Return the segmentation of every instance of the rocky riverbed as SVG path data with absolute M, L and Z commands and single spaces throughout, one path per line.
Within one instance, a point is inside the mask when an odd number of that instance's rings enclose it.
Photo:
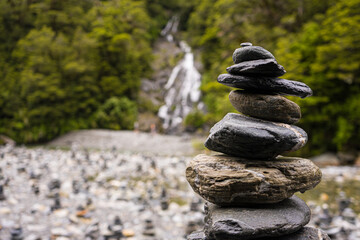
M 186 234 L 203 226 L 203 203 L 191 190 L 185 179 L 185 165 L 192 157 L 168 156 L 151 153 L 128 153 L 115 148 L 108 150 L 90 150 L 73 146 L 70 150 L 50 149 L 41 147 L 31 148 L 8 146 L 0 147 L 0 181 L 3 192 L 0 197 L 0 239 L 14 239 L 18 235 L 26 239 L 117 239 L 115 237 L 131 239 L 185 239 Z M 360 239 L 359 210 L 359 197 L 357 192 L 360 188 L 355 184 L 348 186 L 347 182 L 359 182 L 360 168 L 323 168 L 323 185 L 304 195 L 312 209 L 312 223 L 329 232 L 333 239 L 344 239 L 351 240 Z M 353 187 L 355 192 L 348 191 L 348 187 Z M 331 182 L 331 187 L 324 185 Z

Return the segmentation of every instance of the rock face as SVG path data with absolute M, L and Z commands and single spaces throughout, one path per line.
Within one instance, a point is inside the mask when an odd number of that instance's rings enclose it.
M 299 198 L 295 196 L 275 205 L 274 204 L 253 208 L 222 208 L 213 204 L 208 204 L 206 211 L 205 224 L 204 230 L 207 237 L 217 240 L 244 240 L 268 237 L 275 237 L 293 233 L 298 230 L 309 222 L 311 213 L 309 207 Z
M 243 62 L 248 61 L 263 59 L 267 59 L 272 58 L 270 59 L 275 59 L 275 58 L 270 52 L 263 48 L 258 46 L 248 46 L 240 48 L 239 48 L 235 50 L 232 57 L 235 64 Z
M 282 157 L 278 157 L 272 161 L 250 160 L 224 155 L 217 155 L 213 156 L 209 155 L 201 154 L 188 163 L 186 170 L 186 175 L 187 179 L 194 191 L 206 200 L 220 206 L 246 206 L 258 204 L 276 203 L 290 197 L 296 192 L 304 192 L 315 187 L 321 180 L 321 170 L 309 160 L 301 158 Z
M 239 75 L 256 75 L 261 74 L 267 76 L 276 77 L 284 75 L 286 72 L 283 66 L 279 65 L 276 61 L 275 59 L 259 59 L 261 60 L 257 60 L 242 62 L 231 66 L 226 69 L 230 74 Z
M 223 119 L 212 127 L 210 131 L 210 134 L 205 143 L 206 147 L 211 150 L 235 156 L 254 159 L 271 159 L 284 152 L 297 150 L 306 144 L 307 140 L 307 133 L 297 126 L 260 120 L 233 113 L 228 113 Z
M 284 94 L 296 96 L 303 98 L 307 97 L 312 95 L 312 90 L 305 84 L 301 82 L 283 79 L 273 77 L 259 76 L 256 77 L 252 76 L 245 76 L 225 74 L 221 74 L 218 78 L 218 82 L 224 85 L 231 87 L 260 92 Z
M 286 123 L 293 124 L 299 121 L 301 117 L 301 111 L 299 106 L 295 103 L 289 100 L 284 97 L 277 95 L 267 95 L 252 93 L 240 90 L 235 90 L 230 92 L 229 96 L 229 100 L 236 110 L 246 115 L 257 118 L 266 120 Z
M 273 238 L 262 238 L 257 240 L 331 240 L 327 234 L 323 231 L 320 229 L 318 229 L 310 227 L 304 227 L 298 231 L 289 235 Z

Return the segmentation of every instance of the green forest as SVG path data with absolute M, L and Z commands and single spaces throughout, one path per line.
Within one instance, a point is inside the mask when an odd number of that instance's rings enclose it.
M 139 98 L 141 79 L 152 75 L 151 63 L 154 59 L 153 47 L 167 21 L 175 14 L 181 17 L 180 36 L 188 41 L 201 59 L 203 79 L 201 89 L 207 112 L 192 112 L 184 123 L 201 128 L 212 125 L 233 109 L 228 100 L 229 88 L 217 83 L 217 76 L 225 71 L 226 67 L 232 65 L 232 54 L 241 42 L 251 42 L 267 49 L 273 53 L 277 60 L 287 71 L 285 78 L 304 82 L 312 88 L 314 96 L 304 99 L 289 97 L 301 107 L 303 116 L 298 125 L 308 132 L 310 140 L 302 154 L 316 154 L 328 151 L 360 151 L 360 0 L 212 0 L 152 0 L 79 0 L 1 0 L 0 5 L 0 133 L 10 137 L 19 143 L 38 143 L 50 140 L 69 131 L 78 129 L 103 128 L 119 130 L 132 129 L 140 111 L 154 110 Z

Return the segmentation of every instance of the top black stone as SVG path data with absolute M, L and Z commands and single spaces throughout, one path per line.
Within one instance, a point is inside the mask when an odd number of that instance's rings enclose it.
M 233 60 L 235 64 L 237 64 L 245 61 L 249 61 L 263 59 L 267 59 L 272 58 L 270 59 L 275 59 L 275 57 L 267 50 L 259 46 L 255 46 L 249 45 L 252 43 L 243 43 L 241 48 L 236 49 L 233 54 Z
M 240 46 L 243 47 L 252 46 L 252 43 L 248 42 L 244 42 L 246 43 L 241 43 Z

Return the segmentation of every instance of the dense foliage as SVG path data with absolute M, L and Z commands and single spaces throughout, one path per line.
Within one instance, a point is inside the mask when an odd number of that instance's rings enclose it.
M 140 79 L 151 75 L 151 64 L 153 58 L 151 48 L 169 18 L 175 14 L 181 17 L 180 30 L 201 56 L 203 77 L 203 98 L 208 110 L 206 114 L 197 111 L 191 114 L 185 122 L 192 129 L 201 127 L 205 122 L 210 126 L 220 119 L 229 111 L 234 111 L 228 100 L 228 94 L 230 89 L 217 83 L 216 79 L 232 62 L 232 52 L 239 47 L 239 43 L 249 41 L 271 51 L 288 72 L 284 77 L 305 82 L 314 90 L 314 96 L 306 99 L 290 98 L 302 107 L 303 117 L 299 124 L 309 133 L 311 140 L 302 154 L 313 154 L 328 150 L 335 151 L 360 150 L 360 84 L 359 80 L 360 58 L 359 42 L 360 38 L 360 0 L 252 0 L 204 0 L 200 1 L 172 0 L 80 0 L 9 0 L 0 2 L 0 70 L 2 74 L 0 80 L 0 132 L 13 138 L 18 142 L 34 142 L 45 141 L 73 129 L 90 128 L 132 129 L 137 115 L 147 104 L 139 96 Z
M 218 121 L 232 108 L 227 100 L 229 89 L 215 82 L 218 74 L 225 72 L 226 67 L 233 64 L 231 58 L 233 50 L 239 47 L 239 43 L 248 41 L 266 48 L 274 53 L 279 63 L 283 65 L 288 72 L 284 78 L 302 81 L 309 85 L 314 91 L 314 96 L 303 100 L 292 96 L 291 100 L 296 101 L 302 108 L 303 117 L 299 124 L 309 133 L 310 141 L 301 154 L 313 154 L 325 151 L 339 151 L 360 150 L 360 48 L 359 44 L 360 36 L 360 0 L 342 0 L 338 1 L 284 0 L 275 1 L 261 0 L 248 1 L 226 0 L 207 0 L 200 3 L 195 9 L 190 18 L 188 31 L 193 45 L 202 49 L 202 58 L 204 66 L 203 85 L 204 99 L 209 111 L 207 118 Z
M 131 129 L 136 115 L 134 111 L 140 84 L 140 78 L 148 75 L 151 71 L 149 63 L 152 58 L 150 45 L 152 40 L 150 33 L 151 21 L 145 8 L 145 2 L 119 0 L 98 2 L 94 1 L 55 0 L 30 1 L 13 0 L 0 2 L 0 19 L 1 23 L 0 34 L 0 67 L 2 74 L 0 89 L 0 131 L 20 142 L 36 142 L 49 139 L 73 129 L 96 127 L 120 129 Z M 116 124 L 113 123 L 116 118 L 130 113 L 128 119 Z M 118 107 L 123 103 L 127 106 Z M 114 107 L 107 113 L 108 109 Z M 116 97 L 121 97 L 118 101 Z

